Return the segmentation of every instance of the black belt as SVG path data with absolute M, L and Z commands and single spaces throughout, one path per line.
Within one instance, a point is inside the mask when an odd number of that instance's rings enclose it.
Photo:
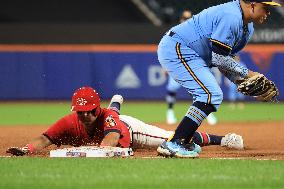
M 173 37 L 176 33 L 172 31 L 171 31 L 167 33 L 168 36 Z

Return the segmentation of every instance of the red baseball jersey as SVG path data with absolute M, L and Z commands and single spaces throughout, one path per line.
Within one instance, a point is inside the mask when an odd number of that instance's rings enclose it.
M 59 145 L 57 146 L 64 145 L 80 146 L 85 145 L 99 145 L 102 141 L 105 135 L 111 132 L 116 132 L 120 134 L 120 137 L 118 147 L 130 147 L 130 135 L 129 131 L 127 127 L 123 122 L 119 120 L 119 116 L 115 111 L 105 108 L 101 108 L 100 112 L 93 126 L 95 127 L 95 131 L 93 136 L 89 136 L 86 131 L 83 124 L 80 122 L 76 113 L 73 113 L 65 116 L 59 120 L 49 128 L 42 134 L 45 136 L 54 144 Z

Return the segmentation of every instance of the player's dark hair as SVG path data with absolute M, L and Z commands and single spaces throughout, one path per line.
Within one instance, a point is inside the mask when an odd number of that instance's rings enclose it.
M 249 4 L 254 1 L 246 0 L 241 0 L 246 4 Z

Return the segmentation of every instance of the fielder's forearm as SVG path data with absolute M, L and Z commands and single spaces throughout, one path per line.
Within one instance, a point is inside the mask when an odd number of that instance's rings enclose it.
M 219 68 L 220 71 L 230 80 L 235 83 L 235 81 L 240 79 L 248 77 L 249 71 L 250 70 L 236 62 L 234 59 L 234 58 L 229 56 L 218 54 L 214 52 L 212 52 L 212 65 L 213 65 Z

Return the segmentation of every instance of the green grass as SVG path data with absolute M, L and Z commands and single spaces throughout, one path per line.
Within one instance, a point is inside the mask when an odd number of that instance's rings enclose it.
M 284 120 L 284 103 L 273 103 L 275 104 L 269 103 L 246 103 L 243 109 L 238 108 L 232 109 L 231 105 L 227 103 L 223 103 L 215 114 L 218 118 L 219 121 L 241 121 L 239 122 L 248 121 L 269 121 Z M 165 122 L 167 105 L 163 102 L 157 102 L 139 103 L 131 102 L 129 103 L 125 103 L 122 108 L 122 113 L 132 115 L 147 122 Z M 178 118 L 181 119 L 185 114 L 191 104 L 188 102 L 179 102 L 175 105 L 174 109 Z
M 228 189 L 243 188 L 252 189 L 256 188 L 269 189 L 283 188 L 284 184 L 284 161 L 268 161 L 246 160 L 216 160 L 194 159 L 76 159 L 27 158 L 0 158 L 0 188 L 7 189 L 27 188 L 31 189 L 36 188 L 44 189 L 51 188 L 80 188 L 84 189 L 93 188 L 102 188 L 107 189 L 112 188 L 116 189 L 131 188 L 152 188 L 156 189 L 160 188 L 164 189 L 167 188 L 171 189 L 176 188 Z
M 51 103 L 43 102 L 22 102 L 18 103 L 12 102 L 14 103 L 1 103 L 0 106 L 0 125 L 42 125 L 51 124 L 59 118 L 65 115 L 70 112 L 70 104 L 65 102 L 49 102 Z
M 0 125 L 46 125 L 54 123 L 58 119 L 63 116 L 70 113 L 70 102 L 28 102 L 12 103 L 2 102 L 0 105 Z M 246 103 L 244 109 L 235 108 L 237 109 L 231 109 L 229 103 L 223 103 L 217 113 L 215 114 L 221 122 L 232 121 L 267 121 L 284 120 L 284 103 Z M 167 106 L 165 102 L 140 102 L 130 101 L 123 104 L 121 111 L 121 113 L 136 117 L 146 122 L 165 122 L 166 110 Z M 175 106 L 175 111 L 178 118 L 182 118 L 187 110 L 191 102 L 178 102 Z M 104 102 L 102 106 L 106 108 L 107 104 Z
M 181 188 L 216 189 L 279 189 L 284 187 L 284 161 L 230 160 L 190 159 L 142 159 L 116 158 L 118 159 L 98 158 L 38 158 L 24 157 L 22 158 L 0 158 L 0 189 L 42 189 L 59 188 L 77 189 L 102 188 L 107 189 L 112 188 L 116 189 L 125 188 L 152 188 L 156 189 L 160 188 L 165 189 Z M 0 103 L 0 125 L 42 125 L 51 124 L 64 115 L 70 113 L 70 102 L 54 102 L 50 103 L 40 102 Z M 284 120 L 284 104 L 254 103 L 248 103 L 243 110 L 237 109 L 232 110 L 228 104 L 224 103 L 216 114 L 220 121 L 255 121 Z M 122 107 L 122 114 L 127 114 L 138 118 L 146 122 L 165 122 L 166 103 L 162 102 L 125 102 Z M 176 114 L 180 119 L 188 108 L 189 103 L 183 102 L 178 102 L 175 107 Z M 104 102 L 103 107 L 108 106 Z

